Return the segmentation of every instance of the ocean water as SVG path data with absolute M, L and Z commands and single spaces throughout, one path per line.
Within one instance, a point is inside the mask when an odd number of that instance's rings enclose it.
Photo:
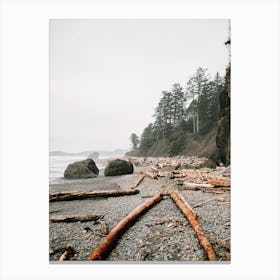
M 77 161 L 83 160 L 87 158 L 79 156 L 78 156 L 49 156 L 49 183 L 52 184 L 60 184 L 65 182 L 64 176 L 64 172 L 68 165 Z M 109 158 L 101 158 L 95 161 L 95 162 L 98 168 L 101 172 L 104 170 L 105 166 L 106 163 Z

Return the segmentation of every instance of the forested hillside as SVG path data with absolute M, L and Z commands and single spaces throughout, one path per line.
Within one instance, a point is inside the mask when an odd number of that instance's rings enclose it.
M 216 157 L 216 138 L 218 121 L 221 116 L 220 101 L 220 97 L 223 92 L 227 92 L 227 88 L 225 78 L 218 73 L 213 77 L 208 74 L 206 68 L 199 67 L 196 71 L 182 87 L 179 83 L 173 84 L 170 89 L 162 91 L 161 97 L 155 110 L 154 115 L 154 122 L 149 124 L 144 130 L 140 138 L 133 134 L 131 136 L 131 140 L 133 144 L 134 150 L 129 153 L 129 155 L 140 156 L 165 156 L 188 155 L 202 155 Z

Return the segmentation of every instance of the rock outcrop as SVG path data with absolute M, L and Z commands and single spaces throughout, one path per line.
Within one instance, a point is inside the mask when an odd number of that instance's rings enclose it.
M 215 156 L 215 160 L 218 162 L 221 162 L 226 166 L 230 165 L 230 67 L 228 67 L 226 73 L 226 86 L 225 90 L 222 91 L 220 95 L 220 118 L 218 122 L 218 127 L 217 131 L 216 140 L 217 152 Z
M 115 176 L 128 174 L 132 174 L 134 170 L 133 168 L 133 164 L 130 162 L 124 160 L 118 159 L 117 159 L 109 162 L 104 171 L 104 175 L 107 176 Z
M 92 159 L 88 159 L 80 161 L 79 161 L 68 165 L 64 173 L 64 177 L 66 178 L 73 179 L 92 178 L 96 177 L 99 173 L 99 169 L 97 167 L 95 163 Z

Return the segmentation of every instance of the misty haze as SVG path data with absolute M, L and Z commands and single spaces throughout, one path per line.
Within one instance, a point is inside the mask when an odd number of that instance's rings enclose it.
M 229 19 L 73 19 L 52 19 L 49 24 L 50 68 L 49 84 L 50 88 L 49 211 L 49 258 L 50 262 L 63 261 L 170 261 L 216 261 L 229 262 L 231 258 L 231 247 L 230 188 L 231 184 L 230 145 L 231 56 L 230 52 L 231 40 Z

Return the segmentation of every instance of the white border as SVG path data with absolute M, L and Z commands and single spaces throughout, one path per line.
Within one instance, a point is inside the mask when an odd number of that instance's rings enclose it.
M 279 1 L 155 1 L 151 2 L 91 1 L 21 1 L 1 1 L 1 172 L 1 279 L 144 279 L 279 279 L 279 160 Z M 230 265 L 53 265 L 48 264 L 48 102 L 48 24 L 50 18 L 232 18 L 232 169 L 233 173 L 232 212 L 232 261 Z

